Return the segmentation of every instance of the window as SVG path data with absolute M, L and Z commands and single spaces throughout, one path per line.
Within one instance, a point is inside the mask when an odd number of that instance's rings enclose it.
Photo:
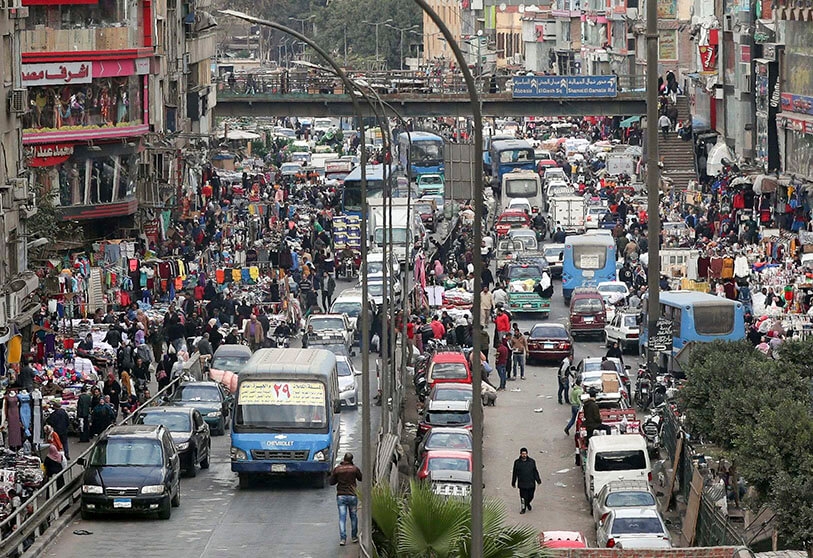
M 603 269 L 606 264 L 607 257 L 607 248 L 602 246 L 601 247 L 580 245 L 574 245 L 572 248 L 574 265 L 577 269 L 586 270 L 594 270 Z
M 601 298 L 580 298 L 573 301 L 573 313 L 588 314 L 598 313 L 604 311 L 604 306 Z
M 161 444 L 155 440 L 114 439 L 110 438 L 97 444 L 94 449 L 89 460 L 90 466 L 150 466 L 154 467 L 163 465 L 163 454 Z
M 207 386 L 197 386 L 190 384 L 191 385 L 181 386 L 180 392 L 174 399 L 186 402 L 196 402 L 201 401 L 216 402 L 220 402 L 221 399 L 219 390 L 215 387 Z
M 171 432 L 188 432 L 190 428 L 189 416 L 184 413 L 176 413 L 157 412 L 153 413 L 147 413 L 142 416 L 141 424 L 150 425 L 163 425 Z
M 680 308 L 674 308 L 672 315 L 672 326 L 673 336 L 679 337 L 681 333 L 681 329 L 682 311 Z
M 535 338 L 567 339 L 567 332 L 564 328 L 557 326 L 539 325 L 532 328 L 530 337 Z
M 637 518 L 616 518 L 613 523 L 612 534 L 615 535 L 647 533 L 658 534 L 664 533 L 664 529 L 660 521 L 657 517 L 639 517 Z
M 430 142 L 413 142 L 410 155 L 410 160 L 413 164 L 420 163 L 428 164 L 433 163 L 437 163 L 443 160 L 443 145 L 441 144 Z
M 428 467 L 428 471 L 470 471 L 470 461 L 466 459 L 446 458 L 435 458 L 429 460 Z
M 506 181 L 506 190 L 505 192 L 508 197 L 532 197 L 537 195 L 537 183 L 533 180 L 523 180 L 513 179 Z
M 470 424 L 471 422 L 471 416 L 468 411 L 462 412 L 431 412 L 431 411 L 426 414 L 426 422 L 435 426 L 456 426 Z
M 432 367 L 431 376 L 433 380 L 444 379 L 444 380 L 463 379 L 468 379 L 468 370 L 466 364 L 462 363 L 435 363 Z
M 647 465 L 645 453 L 641 450 L 621 450 L 619 451 L 609 451 L 596 453 L 595 458 L 595 471 L 601 472 L 639 470 L 646 469 Z
M 695 306 L 693 310 L 695 330 L 699 335 L 724 335 L 730 333 L 734 329 L 735 309 L 733 305 L 722 306 L 716 305 L 710 306 Z
M 500 163 L 525 163 L 534 161 L 534 157 L 533 150 L 527 149 L 509 149 L 507 150 L 500 151 L 499 156 Z
M 610 493 L 604 504 L 608 507 L 638 507 L 655 506 L 656 504 L 654 497 L 651 493 L 642 491 L 626 491 Z

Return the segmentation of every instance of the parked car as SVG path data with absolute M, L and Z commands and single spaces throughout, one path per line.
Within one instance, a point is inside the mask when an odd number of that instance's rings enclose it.
M 416 465 L 420 464 L 428 451 L 440 450 L 473 451 L 473 444 L 472 435 L 470 431 L 464 428 L 444 427 L 438 427 L 430 430 L 419 443 L 415 455 Z
M 624 508 L 636 508 L 641 509 L 648 508 L 657 510 L 657 502 L 648 481 L 640 480 L 618 480 L 607 483 L 596 495 L 593 500 L 593 514 L 594 520 L 597 524 L 606 518 L 611 511 Z
M 633 348 L 636 352 L 639 350 L 640 322 L 641 318 L 640 312 L 636 310 L 623 309 L 616 312 L 612 319 L 605 327 L 605 343 L 608 347 L 614 342 L 618 342 L 622 350 Z
M 158 407 L 141 408 L 135 420 L 136 424 L 155 425 L 162 425 L 168 430 L 177 449 L 181 462 L 181 468 L 191 477 L 196 477 L 196 468 L 199 464 L 202 469 L 208 469 L 210 464 L 211 448 L 210 429 L 197 409 L 177 407 Z
M 657 549 L 672 548 L 671 537 L 660 514 L 656 510 L 650 509 L 625 508 L 610 512 L 603 522 L 599 523 L 597 529 L 597 546 L 609 548 L 620 547 L 624 549 Z
M 312 314 L 306 319 L 305 332 L 312 326 L 313 328 L 313 335 L 309 334 L 308 342 L 312 341 L 314 337 L 321 339 L 330 339 L 334 342 L 341 342 L 350 350 L 353 344 L 354 334 L 354 326 L 347 315 L 342 313 L 331 313 L 329 314 Z
M 473 392 L 471 384 L 457 383 L 436 383 L 432 388 L 426 400 L 430 402 L 435 401 L 473 401 Z
M 447 471 L 472 472 L 472 452 L 445 450 L 432 450 L 425 454 L 416 475 L 419 480 L 424 480 L 428 478 L 430 474 L 439 471 Z
M 606 323 L 606 311 L 604 301 L 601 295 L 596 289 L 586 288 L 578 288 L 573 291 L 570 303 L 570 308 L 568 325 L 570 334 L 575 338 L 578 335 L 603 334 Z
M 351 360 L 346 356 L 336 356 L 341 405 L 353 408 L 358 408 L 358 388 L 355 377 L 361 373 L 356 370 Z
M 168 430 L 160 425 L 127 425 L 114 427 L 101 434 L 88 458 L 80 458 L 84 467 L 80 507 L 82 519 L 92 519 L 95 514 L 144 513 L 157 513 L 160 519 L 170 519 L 172 507 L 180 506 L 180 458 Z
M 567 357 L 573 358 L 573 342 L 572 338 L 563 324 L 555 323 L 539 323 L 534 326 L 528 334 L 529 359 L 551 361 L 560 361 Z
M 608 281 L 598 283 L 597 288 L 605 302 L 605 305 L 615 305 L 626 300 L 630 293 L 629 289 L 625 283 L 621 281 Z
M 577 370 L 577 376 L 588 382 L 587 376 L 594 376 L 597 374 L 600 379 L 602 361 L 602 357 L 585 357 L 579 362 Z M 618 375 L 622 385 L 628 393 L 630 387 L 629 366 L 623 365 L 619 359 L 614 357 L 607 358 L 614 366 L 614 370 Z M 586 387 L 583 382 L 583 388 L 587 390 L 587 385 Z M 602 386 L 598 385 L 594 386 L 599 388 Z
M 471 407 L 472 401 L 430 401 L 426 406 L 424 413 L 418 425 L 417 437 L 421 438 L 427 434 L 433 427 L 459 427 L 471 430 L 472 426 Z
M 458 351 L 438 351 L 433 354 L 427 369 L 427 384 L 431 387 L 438 383 L 459 383 L 472 384 L 472 376 L 468 360 L 462 352 Z
M 195 408 L 199 411 L 210 428 L 213 435 L 224 435 L 229 418 L 233 397 L 225 391 L 220 384 L 213 382 L 191 382 L 179 385 L 167 403 L 170 406 Z
M 220 383 L 231 393 L 235 393 L 237 388 L 237 377 L 241 368 L 251 357 L 251 350 L 247 345 L 239 344 L 224 344 L 219 346 L 215 352 L 210 366 L 209 375 L 210 380 Z

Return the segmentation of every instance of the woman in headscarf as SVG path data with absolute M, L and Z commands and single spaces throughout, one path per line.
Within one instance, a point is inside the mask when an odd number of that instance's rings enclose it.
M 434 262 L 434 272 L 436 279 L 440 280 L 444 274 L 444 270 L 443 266 L 440 261 L 436 259 Z
M 45 443 L 48 444 L 48 452 L 44 462 L 46 475 L 46 479 L 49 479 L 62 471 L 63 447 L 61 442 L 58 436 L 50 425 L 45 425 L 44 430 Z

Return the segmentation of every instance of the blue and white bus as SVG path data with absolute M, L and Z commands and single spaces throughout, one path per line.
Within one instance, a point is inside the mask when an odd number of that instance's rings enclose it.
M 673 344 L 671 353 L 661 355 L 661 367 L 671 370 L 678 368 L 675 358 L 681 351 L 692 343 L 703 343 L 717 341 L 737 341 L 745 339 L 746 333 L 744 316 L 745 312 L 743 303 L 696 291 L 661 291 L 660 296 L 660 305 L 658 317 L 670 320 L 672 324 Z M 647 297 L 643 303 L 643 314 L 639 344 L 643 355 L 648 343 L 648 331 L 646 326 L 648 319 Z
M 340 399 L 336 360 L 334 353 L 321 349 L 259 349 L 239 372 L 236 397 L 231 424 L 231 471 L 238 473 L 240 488 L 247 488 L 252 476 L 272 474 L 307 474 L 315 476 L 318 485 L 323 486 L 337 458 L 340 438 Z
M 515 135 L 508 133 L 501 133 L 503 132 L 490 135 L 485 135 L 483 139 L 483 168 L 486 175 L 491 175 L 492 170 L 491 147 L 492 141 L 515 139 Z
M 357 166 L 345 177 L 342 194 L 342 211 L 347 214 L 360 216 L 363 204 L 368 200 L 362 198 L 361 177 L 361 166 Z M 384 165 L 367 165 L 366 169 L 367 187 L 367 197 L 382 197 L 384 190 Z M 392 168 L 390 167 L 387 172 L 388 180 L 392 175 Z
M 534 149 L 527 140 L 509 139 L 507 140 L 496 140 L 492 141 L 490 149 L 491 161 L 491 171 L 492 181 L 500 187 L 502 183 L 502 178 L 504 174 L 520 169 L 536 171 Z
M 416 131 L 408 133 L 401 133 L 398 138 L 399 163 L 405 172 L 409 163 L 411 179 L 415 180 L 418 176 L 425 174 L 444 174 L 444 139 L 436 134 L 420 131 Z
M 574 236 L 567 236 L 565 240 L 562 275 L 562 286 L 565 302 L 569 304 L 574 289 L 586 286 L 597 286 L 599 282 L 610 281 L 615 281 L 617 277 L 616 264 L 616 247 L 613 237 L 607 234 L 589 233 L 584 235 Z

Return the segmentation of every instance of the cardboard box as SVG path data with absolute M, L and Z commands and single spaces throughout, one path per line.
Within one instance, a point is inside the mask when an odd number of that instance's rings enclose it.
M 601 379 L 602 383 L 602 391 L 605 393 L 617 393 L 620 391 L 620 387 L 617 374 L 612 372 L 608 372 L 606 373 L 602 373 Z

